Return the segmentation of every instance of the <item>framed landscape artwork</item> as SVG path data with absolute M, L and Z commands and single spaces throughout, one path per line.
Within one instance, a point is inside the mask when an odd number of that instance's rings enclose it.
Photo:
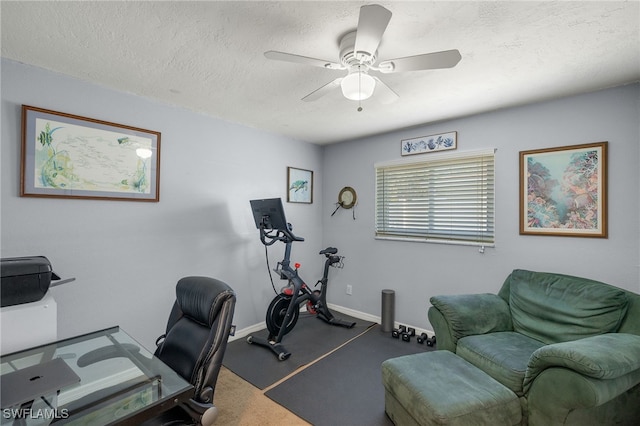
M 148 130 L 44 109 L 22 105 L 22 118 L 21 196 L 34 197 L 50 197 L 142 201 L 155 202 L 159 201 L 160 153 L 160 133 Z
M 520 152 L 520 235 L 542 235 L 607 238 L 607 142 L 594 143 Z

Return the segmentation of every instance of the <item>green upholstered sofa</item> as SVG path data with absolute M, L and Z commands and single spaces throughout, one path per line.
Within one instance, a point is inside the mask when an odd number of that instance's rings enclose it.
M 437 337 L 437 349 L 450 351 L 482 370 L 518 396 L 521 404 L 523 425 L 571 425 L 640 424 L 640 295 L 592 280 L 560 274 L 514 270 L 505 281 L 498 294 L 432 296 L 428 316 Z

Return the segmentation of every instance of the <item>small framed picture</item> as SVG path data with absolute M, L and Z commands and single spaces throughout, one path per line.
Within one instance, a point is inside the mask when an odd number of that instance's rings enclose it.
M 594 143 L 520 152 L 520 234 L 529 235 L 540 235 L 607 238 L 607 142 Z
M 306 203 L 311 204 L 313 201 L 313 171 L 290 167 L 287 167 L 287 202 L 294 203 Z

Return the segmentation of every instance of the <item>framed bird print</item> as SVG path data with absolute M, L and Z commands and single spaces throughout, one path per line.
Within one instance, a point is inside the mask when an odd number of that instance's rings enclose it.
M 290 167 L 287 167 L 287 202 L 294 203 L 304 203 L 311 204 L 313 201 L 313 171 Z

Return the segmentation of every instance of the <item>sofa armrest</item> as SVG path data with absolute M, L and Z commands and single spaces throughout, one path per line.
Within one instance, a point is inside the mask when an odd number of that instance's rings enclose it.
M 603 424 L 636 424 L 640 414 L 640 407 L 637 403 L 637 399 L 640 395 L 640 370 L 610 380 L 592 378 L 562 367 L 550 367 L 537 376 L 526 396 L 528 421 L 530 426 L 564 426 L 573 425 L 577 426 Z
M 428 319 L 437 338 L 437 350 L 447 350 L 456 353 L 456 341 L 451 334 L 451 330 L 443 314 L 436 308 L 432 306 L 428 310 Z
M 598 379 L 615 379 L 636 371 L 640 370 L 640 336 L 632 334 L 620 333 L 608 333 L 568 342 L 564 342 L 545 346 L 535 351 L 529 361 L 525 375 L 524 384 L 524 392 L 526 393 L 534 380 L 544 370 L 553 367 L 561 367 L 572 370 L 587 377 Z
M 510 311 L 507 302 L 495 294 L 487 294 L 434 296 L 429 299 L 433 306 L 429 309 L 429 318 L 438 339 L 438 349 L 447 349 L 455 352 L 455 346 L 460 338 L 471 335 L 483 334 L 502 331 L 511 331 L 512 327 Z M 450 337 L 452 348 L 441 346 L 441 335 Z

